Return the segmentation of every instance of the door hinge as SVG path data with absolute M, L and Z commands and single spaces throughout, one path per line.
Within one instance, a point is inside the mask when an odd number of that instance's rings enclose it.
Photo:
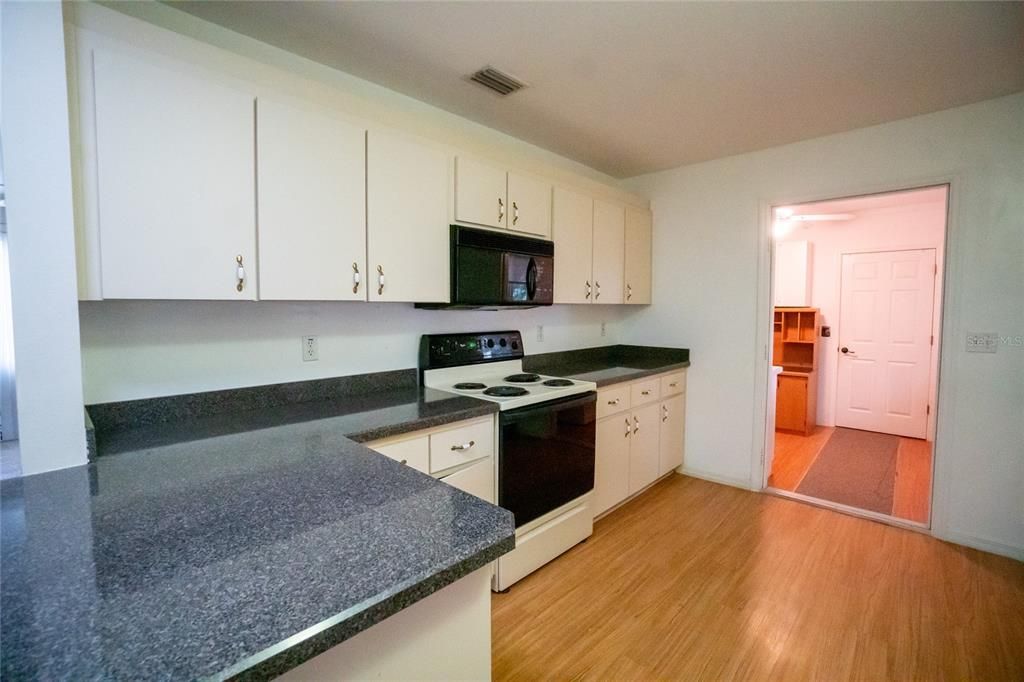
M 933 275 L 937 275 L 938 270 L 938 266 L 937 263 L 933 265 Z
M 930 415 L 930 404 L 926 406 L 926 415 Z
M 931 335 L 930 338 L 930 345 L 934 346 L 934 335 Z

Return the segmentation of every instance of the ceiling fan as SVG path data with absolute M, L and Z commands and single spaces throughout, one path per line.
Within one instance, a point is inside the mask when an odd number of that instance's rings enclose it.
M 790 232 L 796 223 L 803 222 L 817 222 L 846 221 L 855 218 L 855 214 L 847 213 L 795 214 L 792 208 L 783 208 L 775 208 L 775 219 L 773 227 L 773 233 L 776 238 L 784 236 Z

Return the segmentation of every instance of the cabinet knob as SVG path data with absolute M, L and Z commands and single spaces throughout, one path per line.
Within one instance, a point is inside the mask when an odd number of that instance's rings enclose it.
M 633 435 L 637 434 L 639 430 L 640 426 L 639 422 L 638 417 L 634 416 L 633 418 L 634 422 Z
M 631 299 L 632 295 L 632 290 L 631 285 L 627 283 L 626 288 L 626 299 L 627 301 Z
M 644 390 L 640 392 L 642 393 L 641 394 L 645 396 L 650 395 L 650 391 L 648 390 Z
M 589 280 L 588 279 L 585 283 L 586 289 L 586 293 L 585 298 L 589 299 L 591 297 L 592 293 L 592 288 L 591 284 Z
M 378 294 L 379 296 L 383 294 L 385 283 L 385 277 L 382 265 L 377 265 L 378 279 Z
M 246 275 L 244 267 L 242 255 L 236 255 L 236 278 L 237 280 L 236 289 L 239 293 L 243 291 Z
M 672 382 L 668 385 L 673 388 L 674 388 L 678 386 L 678 382 Z
M 358 263 L 354 262 L 352 263 L 353 273 L 353 294 L 358 293 L 359 286 L 361 279 L 361 277 L 358 266 Z
M 400 459 L 400 464 L 405 465 L 407 465 L 407 459 L 402 459 L 401 461 Z
M 513 217 L 512 221 L 513 225 L 516 225 L 518 220 L 518 209 L 517 202 L 513 200 L 512 204 L 513 212 Z
M 663 405 L 662 408 L 663 414 L 662 421 L 665 422 L 667 421 L 669 414 L 669 412 L 667 406 Z
M 629 417 L 625 417 L 625 437 L 629 437 L 631 433 L 631 426 L 630 422 Z
M 610 400 L 608 401 L 608 405 L 616 405 L 620 403 L 621 402 L 621 398 L 615 398 L 614 400 Z
M 451 448 L 452 451 L 463 451 L 467 450 L 471 448 L 475 445 L 475 441 L 472 440 L 467 443 L 464 443 L 460 445 L 452 445 Z
M 595 294 L 594 296 L 595 300 L 600 297 L 601 291 L 601 286 L 599 282 L 595 280 Z
M 497 200 L 498 204 L 498 223 L 502 222 L 504 219 L 504 204 L 503 199 L 499 197 Z

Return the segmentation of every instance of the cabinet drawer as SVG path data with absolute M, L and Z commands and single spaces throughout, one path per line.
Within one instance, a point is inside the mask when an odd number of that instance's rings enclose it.
M 631 386 L 631 403 L 633 407 L 653 401 L 658 400 L 660 396 L 660 380 L 656 378 L 634 382 Z
M 631 405 L 630 386 L 628 383 L 601 389 L 598 393 L 597 418 L 600 419 L 606 416 L 629 409 Z
M 493 504 L 495 500 L 495 494 L 493 458 L 487 458 L 439 480 Z
M 493 455 L 494 443 L 493 419 L 487 419 L 469 423 L 460 427 L 436 433 L 430 434 L 430 473 L 434 473 L 479 459 Z
M 686 388 L 686 372 L 677 372 L 661 377 L 660 382 L 660 389 L 662 398 L 685 392 Z
M 425 473 L 429 473 L 429 440 L 427 436 L 377 446 L 373 445 L 369 446 L 377 452 Z

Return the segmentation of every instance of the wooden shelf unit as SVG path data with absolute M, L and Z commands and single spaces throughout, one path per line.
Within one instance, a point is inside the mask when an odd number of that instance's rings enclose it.
M 818 346 L 817 337 L 819 322 L 819 312 L 817 308 L 776 307 L 774 311 L 773 328 L 773 364 L 784 367 L 778 378 L 776 412 L 776 430 L 810 435 L 816 424 L 816 409 Z

